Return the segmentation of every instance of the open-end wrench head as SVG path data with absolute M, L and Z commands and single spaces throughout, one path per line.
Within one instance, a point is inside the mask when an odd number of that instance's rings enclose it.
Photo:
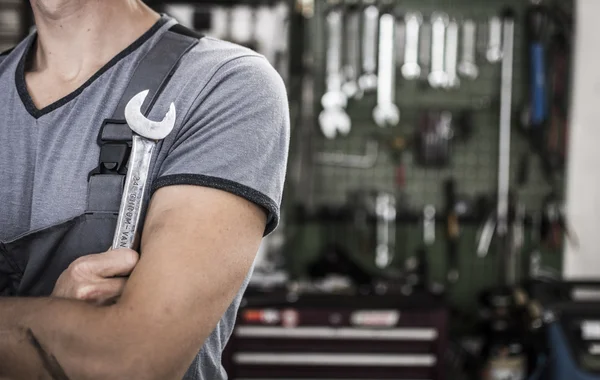
M 393 127 L 398 125 L 400 120 L 400 112 L 398 108 L 395 104 L 385 104 L 383 105 L 378 105 L 374 108 L 373 113 L 373 118 L 376 124 L 380 127 Z
M 338 109 L 334 108 L 332 109 L 324 109 L 319 115 L 319 124 L 322 132 L 324 136 L 328 139 L 333 139 L 337 136 L 338 132 L 344 135 L 348 134 L 351 128 L 351 120 L 350 118 L 343 109 Z
M 141 108 L 149 92 L 147 89 L 134 96 L 128 103 L 125 109 L 125 118 L 129 126 L 134 132 L 143 137 L 152 140 L 162 140 L 170 134 L 174 127 L 176 119 L 176 111 L 175 106 L 172 102 L 168 112 L 162 121 L 158 122 L 150 120 L 143 115 Z

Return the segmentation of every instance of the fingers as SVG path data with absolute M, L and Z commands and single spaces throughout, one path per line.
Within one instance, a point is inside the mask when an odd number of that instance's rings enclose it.
M 110 278 L 79 288 L 76 295 L 76 299 L 95 303 L 99 305 L 104 305 L 119 297 L 122 293 L 127 283 L 127 278 L 120 278 Z
M 104 253 L 85 256 L 73 263 L 76 267 L 81 265 L 81 268 L 75 268 L 86 272 L 96 276 L 106 278 L 120 276 L 127 276 L 133 271 L 139 259 L 139 255 L 134 250 L 121 249 L 117 250 L 110 250 Z

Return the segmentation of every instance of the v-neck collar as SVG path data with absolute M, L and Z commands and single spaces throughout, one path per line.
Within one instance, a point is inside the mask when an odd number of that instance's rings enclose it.
M 111 68 L 121 60 L 136 50 L 152 37 L 159 29 L 169 21 L 169 18 L 163 15 L 151 28 L 130 45 L 115 56 L 82 85 L 71 93 L 45 107 L 38 109 L 31 97 L 28 90 L 25 78 L 26 69 L 33 56 L 34 48 L 37 37 L 36 31 L 31 37 L 28 45 L 24 51 L 15 72 L 15 84 L 21 100 L 26 109 L 33 117 L 37 119 L 65 105 L 74 99 L 104 73 Z

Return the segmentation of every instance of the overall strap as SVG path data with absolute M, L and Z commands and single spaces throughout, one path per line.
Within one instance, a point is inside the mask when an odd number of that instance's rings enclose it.
M 141 91 L 150 90 L 141 111 L 147 116 L 175 71 L 180 60 L 198 41 L 201 36 L 178 24 L 177 24 L 169 29 L 146 55 L 136 69 L 122 97 L 111 118 L 104 120 L 99 133 L 98 142 L 100 149 L 99 166 L 89 173 L 87 213 L 118 213 L 122 196 L 132 140 L 132 132 L 125 119 L 124 112 L 126 106 L 130 99 Z

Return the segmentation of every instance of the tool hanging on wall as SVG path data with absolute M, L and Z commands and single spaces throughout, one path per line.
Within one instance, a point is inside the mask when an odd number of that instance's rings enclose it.
M 462 39 L 461 58 L 458 67 L 458 71 L 461 76 L 468 79 L 473 80 L 477 78 L 479 74 L 479 70 L 476 63 L 476 46 L 477 26 L 474 20 L 468 19 L 462 23 Z
M 361 72 L 361 56 L 360 52 L 361 46 L 360 36 L 361 18 L 361 12 L 358 4 L 352 4 L 346 7 L 345 18 L 346 29 L 345 34 L 346 38 L 345 45 L 345 50 L 344 83 L 342 89 L 348 98 L 360 99 L 363 95 L 363 91 L 358 84 L 358 79 Z
M 405 29 L 404 61 L 401 70 L 403 78 L 407 80 L 413 80 L 418 79 L 421 75 L 421 68 L 419 64 L 419 51 L 420 27 L 422 23 L 422 15 L 418 12 L 407 12 L 404 17 Z
M 377 85 L 377 104 L 373 111 L 373 118 L 376 124 L 380 127 L 394 127 L 400 122 L 400 112 L 395 102 L 396 84 L 396 55 L 395 51 L 396 45 L 395 41 L 396 23 L 395 15 L 390 12 L 384 12 L 381 16 L 379 22 L 379 55 Z
M 436 12 L 431 15 L 431 27 L 432 31 L 431 38 L 431 69 L 427 79 L 432 88 L 444 88 L 447 83 L 447 74 L 445 70 L 445 42 L 446 30 L 449 20 L 447 14 Z
M 514 18 L 507 14 L 501 22 L 503 39 L 501 58 L 502 56 L 501 76 L 499 146 L 497 194 L 497 203 L 495 213 L 490 214 L 479 235 L 477 252 L 479 257 L 483 257 L 487 255 L 494 233 L 497 238 L 499 250 L 499 260 L 503 269 L 499 272 L 502 277 L 499 282 L 505 283 L 507 275 L 506 260 L 509 244 L 508 240 L 509 232 L 508 226 L 509 220 L 510 192 L 510 169 L 511 135 L 512 100 L 513 80 L 514 28 Z
M 326 60 L 326 91 L 321 100 L 323 110 L 319 116 L 319 123 L 323 134 L 326 138 L 331 139 L 335 138 L 339 134 L 346 135 L 350 132 L 351 126 L 351 120 L 345 110 L 347 103 L 347 99 L 342 90 L 343 77 L 342 76 L 342 40 L 343 26 L 342 22 L 343 18 L 341 9 L 337 7 L 331 9 L 326 18 L 328 37 Z
M 430 72 L 431 56 L 431 52 L 432 30 L 430 22 L 422 22 L 420 29 L 418 59 L 420 66 L 420 80 L 426 85 L 428 81 L 428 77 Z
M 460 86 L 460 82 L 457 71 L 458 51 L 459 27 L 455 19 L 449 21 L 446 28 L 445 54 L 444 67 L 446 74 L 446 82 L 444 86 L 447 89 L 453 89 Z
M 446 264 L 447 282 L 450 284 L 455 284 L 458 282 L 460 273 L 459 253 L 460 231 L 459 217 L 457 211 L 457 206 L 456 185 L 454 179 L 452 178 L 445 182 L 444 187 L 444 193 L 446 208 L 446 234 L 447 266 Z
M 451 142 L 454 136 L 453 119 L 452 113 L 448 111 L 436 111 L 430 110 L 425 111 L 421 114 L 415 139 L 416 159 L 418 164 L 425 167 L 445 167 L 450 163 L 451 147 Z
M 362 43 L 362 74 L 359 79 L 359 87 L 364 92 L 371 92 L 377 89 L 377 55 L 378 37 L 379 15 L 379 9 L 374 5 L 369 5 L 363 10 Z
M 502 38 L 503 26 L 501 18 L 498 16 L 491 16 L 488 21 L 488 39 L 486 53 L 485 55 L 488 62 L 492 63 L 496 63 L 502 61 L 502 54 L 503 50 L 502 45 Z

